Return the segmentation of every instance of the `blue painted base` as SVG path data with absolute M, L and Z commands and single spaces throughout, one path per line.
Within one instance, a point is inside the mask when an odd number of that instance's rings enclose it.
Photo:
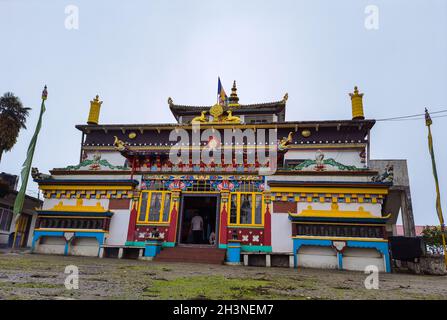
M 384 260 L 385 268 L 385 272 L 391 272 L 391 268 L 389 250 L 388 242 L 384 241 L 376 241 L 354 240 L 340 240 L 346 242 L 346 247 L 351 248 L 373 248 L 382 254 Z M 333 247 L 333 241 L 341 241 L 336 239 L 333 240 L 329 239 L 313 239 L 293 238 L 293 243 L 294 263 L 295 269 L 298 265 L 298 252 L 301 246 L 316 246 Z M 338 269 L 343 270 L 343 251 L 337 253 Z
M 35 246 L 38 241 L 42 236 L 53 237 L 64 237 L 64 231 L 45 231 L 35 230 L 33 236 L 31 252 L 34 252 Z M 102 232 L 74 232 L 74 237 L 71 239 L 78 238 L 96 238 L 99 244 L 99 248 L 103 245 L 104 241 L 105 234 Z M 64 250 L 64 255 L 68 255 L 71 242 L 66 240 Z M 99 255 L 99 249 L 98 250 L 98 257 Z M 66 230 L 70 233 L 71 231 Z

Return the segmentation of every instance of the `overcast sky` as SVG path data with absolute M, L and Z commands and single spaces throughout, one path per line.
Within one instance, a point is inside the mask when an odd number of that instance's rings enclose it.
M 37 120 L 42 86 L 47 83 L 49 93 L 47 108 L 33 164 L 43 171 L 78 163 L 81 134 L 74 126 L 86 122 L 91 99 L 98 93 L 103 101 L 100 123 L 169 123 L 174 121 L 166 102 L 170 95 L 177 104 L 208 105 L 215 103 L 218 74 L 229 93 L 233 79 L 237 80 L 240 103 L 279 101 L 288 91 L 287 120 L 314 120 L 349 119 L 351 115 L 349 93 L 356 84 L 364 94 L 365 116 L 374 119 L 422 113 L 426 106 L 435 111 L 447 109 L 447 0 L 376 0 L 240 1 L 168 0 L 124 1 L 0 0 L 0 93 L 11 91 L 21 98 L 25 106 L 33 108 L 27 123 L 29 130 L 22 130 L 16 146 L 2 157 L 0 171 L 18 174 Z M 433 176 L 427 147 L 426 128 L 423 120 L 378 122 L 372 130 L 372 159 L 408 159 L 409 171 L 416 224 L 437 224 Z M 445 141 L 447 137 L 447 117 L 434 119 L 433 130 L 443 204 L 447 217 L 447 151 Z M 79 10 L 79 29 L 68 30 L 65 25 L 67 16 L 65 9 L 74 4 Z M 379 8 L 378 29 L 367 29 L 364 22 L 370 14 L 364 11 L 369 4 Z M 30 195 L 38 189 L 35 183 L 29 185 Z

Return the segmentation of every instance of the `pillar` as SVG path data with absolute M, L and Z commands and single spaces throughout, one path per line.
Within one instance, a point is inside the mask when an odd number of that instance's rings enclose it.
M 266 267 L 271 267 L 271 256 L 270 254 L 266 254 Z
M 339 270 L 343 270 L 343 256 L 342 252 L 337 251 L 337 255 L 338 267 Z
M 413 214 L 411 202 L 411 198 L 410 191 L 409 187 L 405 187 L 400 193 L 401 197 L 401 208 L 402 220 L 404 232 L 404 236 L 409 237 L 414 237 L 416 236 L 414 219 Z

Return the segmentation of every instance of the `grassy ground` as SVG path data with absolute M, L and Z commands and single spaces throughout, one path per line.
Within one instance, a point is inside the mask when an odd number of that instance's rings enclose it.
M 335 271 L 323 270 L 225 266 L 197 264 L 147 262 L 145 261 L 54 256 L 21 253 L 17 254 L 0 254 L 0 299 L 235 299 L 239 300 L 246 299 L 447 299 L 447 277 L 426 276 L 403 274 L 381 274 L 379 278 L 379 290 L 368 290 L 363 286 L 366 275 L 360 272 Z M 67 265 L 76 265 L 79 269 L 79 290 L 65 290 L 64 282 L 67 275 L 64 271 Z

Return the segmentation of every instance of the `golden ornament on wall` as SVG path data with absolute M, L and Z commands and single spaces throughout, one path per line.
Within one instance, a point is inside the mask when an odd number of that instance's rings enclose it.
M 135 139 L 137 135 L 135 132 L 130 132 L 128 136 L 130 139 Z
M 304 130 L 301 132 L 301 135 L 306 138 L 310 136 L 311 134 L 310 130 L 306 130 L 308 129 Z

